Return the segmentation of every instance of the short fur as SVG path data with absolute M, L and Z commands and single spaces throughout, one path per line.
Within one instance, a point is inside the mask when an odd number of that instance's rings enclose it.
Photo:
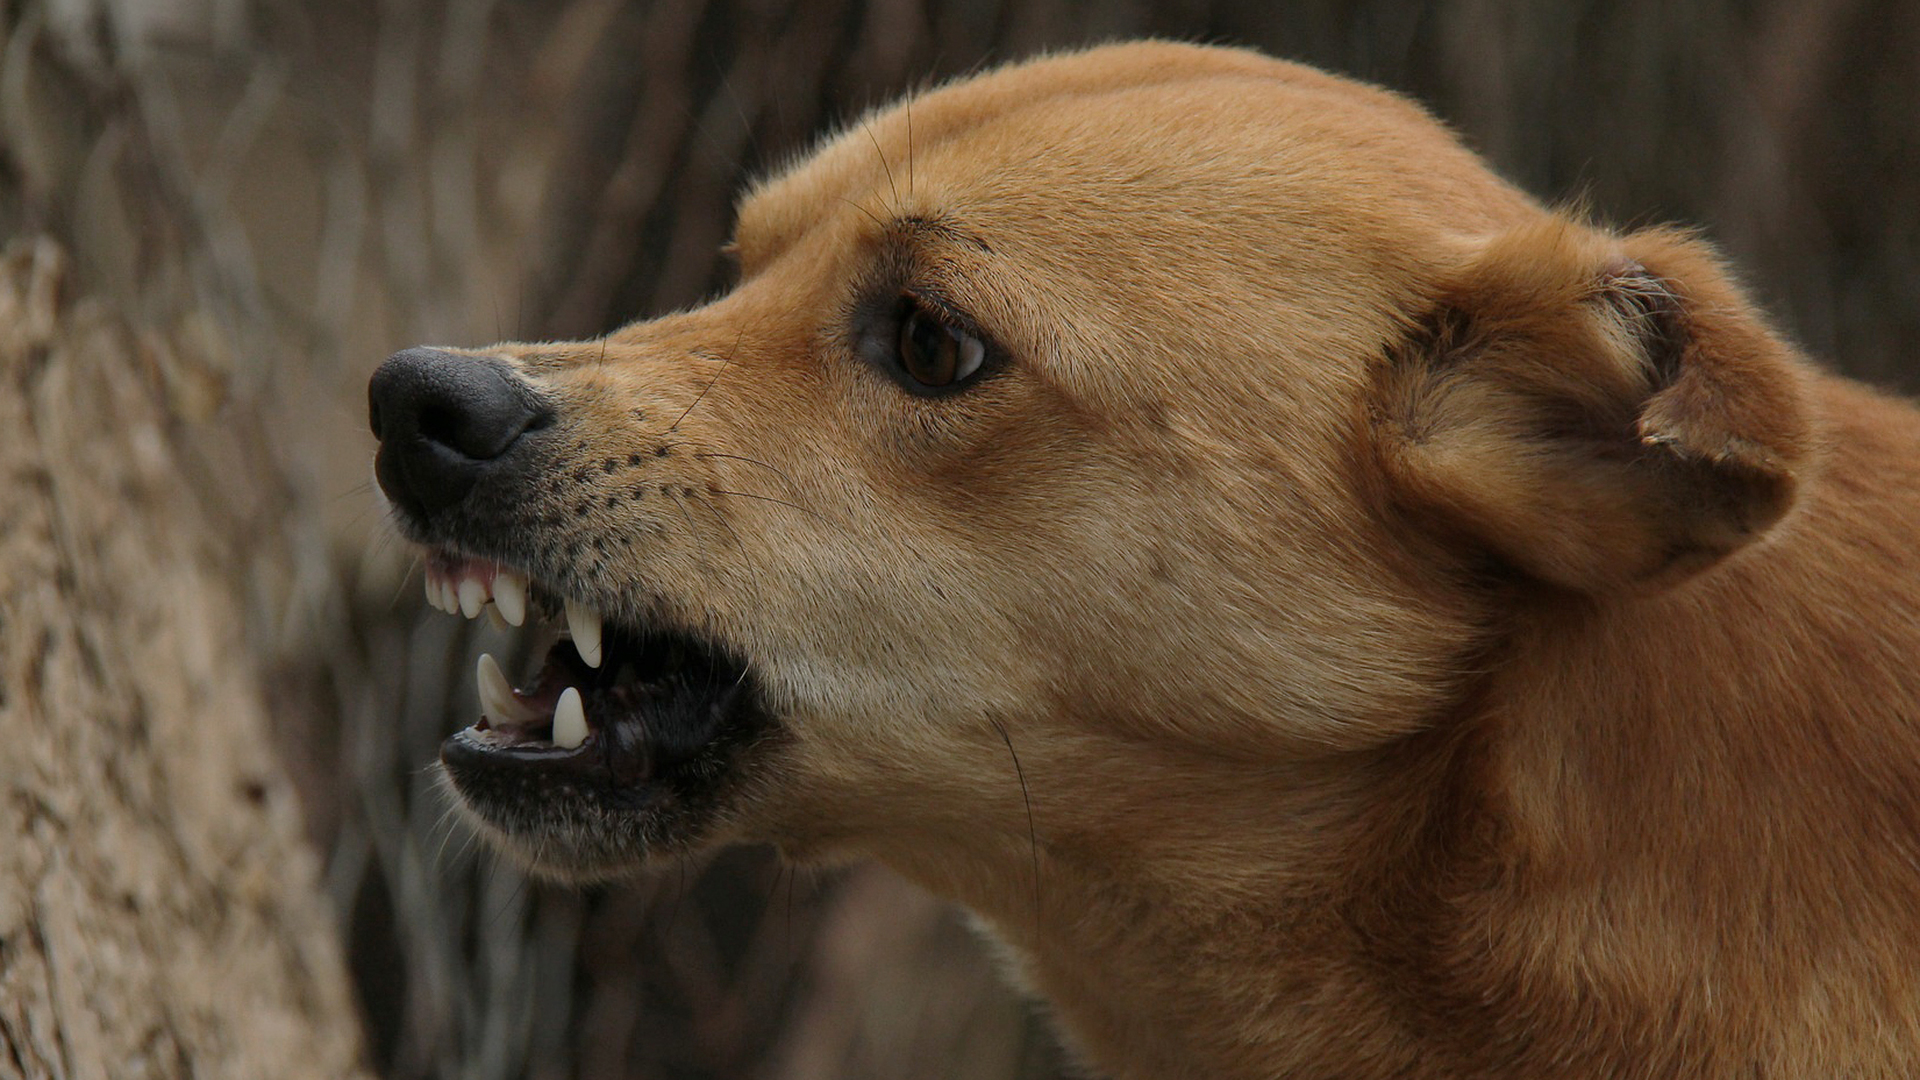
M 748 657 L 780 717 L 780 734 L 702 843 L 767 840 L 798 860 L 872 857 L 980 914 L 1094 1070 L 1119 1077 L 1914 1077 L 1920 1066 L 1920 419 L 1912 408 L 1811 367 L 1767 325 L 1702 241 L 1667 228 L 1621 233 L 1545 209 L 1501 180 L 1415 105 L 1391 94 L 1246 51 L 1141 43 L 1042 59 L 942 88 L 865 119 L 750 194 L 739 211 L 739 286 L 711 304 L 583 343 L 495 348 L 555 401 L 576 445 L 578 508 L 547 518 L 542 550 L 578 552 L 575 576 L 608 611 L 702 627 Z M 937 298 L 998 347 L 988 375 L 954 395 L 915 396 L 860 351 L 859 334 L 902 293 Z

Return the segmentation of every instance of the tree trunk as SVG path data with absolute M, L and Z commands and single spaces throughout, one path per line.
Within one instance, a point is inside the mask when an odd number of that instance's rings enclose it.
M 260 453 L 262 413 L 233 376 L 234 350 L 196 279 L 197 235 L 145 155 L 141 124 L 109 57 L 69 63 L 31 17 L 0 8 L 0 335 L 0 755 L 0 1078 L 347 1077 L 360 1073 L 360 1031 L 337 938 L 295 794 L 274 751 L 249 616 L 292 562 L 273 532 L 288 490 L 271 457 Z M 69 246 L 105 257 L 70 258 Z
M 340 1077 L 354 1073 L 359 1039 L 344 972 L 291 787 L 281 775 L 242 626 L 240 574 L 256 561 L 207 497 L 209 488 L 266 482 L 213 405 L 204 361 L 187 342 L 133 328 L 109 305 L 87 297 L 63 304 L 63 255 L 43 239 L 13 245 L 0 268 L 0 646 L 0 743 L 7 757 L 0 814 L 0 950 L 0 1075 L 95 1077 Z

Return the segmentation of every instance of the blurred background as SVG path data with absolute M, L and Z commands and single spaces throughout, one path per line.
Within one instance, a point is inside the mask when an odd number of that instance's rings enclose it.
M 425 608 L 415 567 L 372 506 L 363 385 L 380 358 L 407 345 L 592 336 L 722 289 L 731 203 L 747 179 L 802 152 L 822 133 L 907 90 L 1049 48 L 1144 35 L 1248 45 L 1398 88 L 1425 101 L 1508 176 L 1549 201 L 1583 201 L 1604 221 L 1696 223 L 1725 250 L 1784 327 L 1826 364 L 1910 392 L 1920 378 L 1920 4 L 1855 0 L 1459 0 L 1425 3 L 1348 0 L 549 0 L 0 0 L 0 236 L 12 250 L 51 238 L 80 290 L 105 298 L 159 344 L 135 357 L 186 441 L 196 426 L 219 428 L 229 448 L 199 483 L 215 525 L 245 539 L 229 568 L 271 725 L 336 915 L 371 1072 L 392 1078 L 1037 1078 L 1070 1075 L 1038 1012 L 1002 984 L 963 917 L 875 869 L 796 873 L 761 851 L 737 851 L 625 885 L 578 892 L 530 883 L 459 830 L 424 770 L 442 738 L 477 713 L 470 676 L 477 651 L 510 652 L 508 638 Z

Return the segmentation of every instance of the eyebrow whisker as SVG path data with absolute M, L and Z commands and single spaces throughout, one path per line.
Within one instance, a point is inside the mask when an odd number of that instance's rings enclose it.
M 871 142 L 882 165 L 887 178 L 894 208 L 896 212 L 901 208 L 901 202 L 890 164 L 875 135 L 870 122 L 863 122 L 863 129 Z

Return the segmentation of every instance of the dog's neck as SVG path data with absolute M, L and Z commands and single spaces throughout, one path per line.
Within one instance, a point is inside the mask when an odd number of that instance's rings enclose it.
M 1421 948 L 1412 915 L 1445 916 L 1434 893 L 1469 864 L 1477 815 L 1467 811 L 1464 781 L 1480 765 L 1471 723 L 1448 723 L 1384 749 L 1284 767 L 1201 757 L 1168 765 L 1132 785 L 1093 790 L 1052 781 L 1083 774 L 1070 761 L 1028 762 L 1026 780 L 1033 808 L 1032 836 L 983 833 L 963 860 L 949 847 L 922 856 L 901 850 L 886 857 L 903 874 L 983 915 L 1027 983 L 1062 1016 L 1067 1033 L 1096 1069 L 1124 1077 L 1226 1077 L 1266 1075 L 1273 1062 L 1295 1060 L 1308 1069 L 1334 1041 L 1366 1054 L 1368 1042 L 1401 1043 L 1380 1003 L 1415 992 L 1405 984 L 1381 990 L 1386 953 Z M 1071 819 L 1103 822 L 1098 833 L 1063 834 L 1048 821 L 1055 798 L 1082 800 Z M 1204 999 L 1199 987 L 1233 987 L 1234 1000 Z M 1195 964 L 1236 976 L 1194 980 Z M 1169 807 L 1207 807 L 1204 817 L 1169 812 Z M 1450 850 L 1462 853 L 1451 868 L 1438 865 Z

